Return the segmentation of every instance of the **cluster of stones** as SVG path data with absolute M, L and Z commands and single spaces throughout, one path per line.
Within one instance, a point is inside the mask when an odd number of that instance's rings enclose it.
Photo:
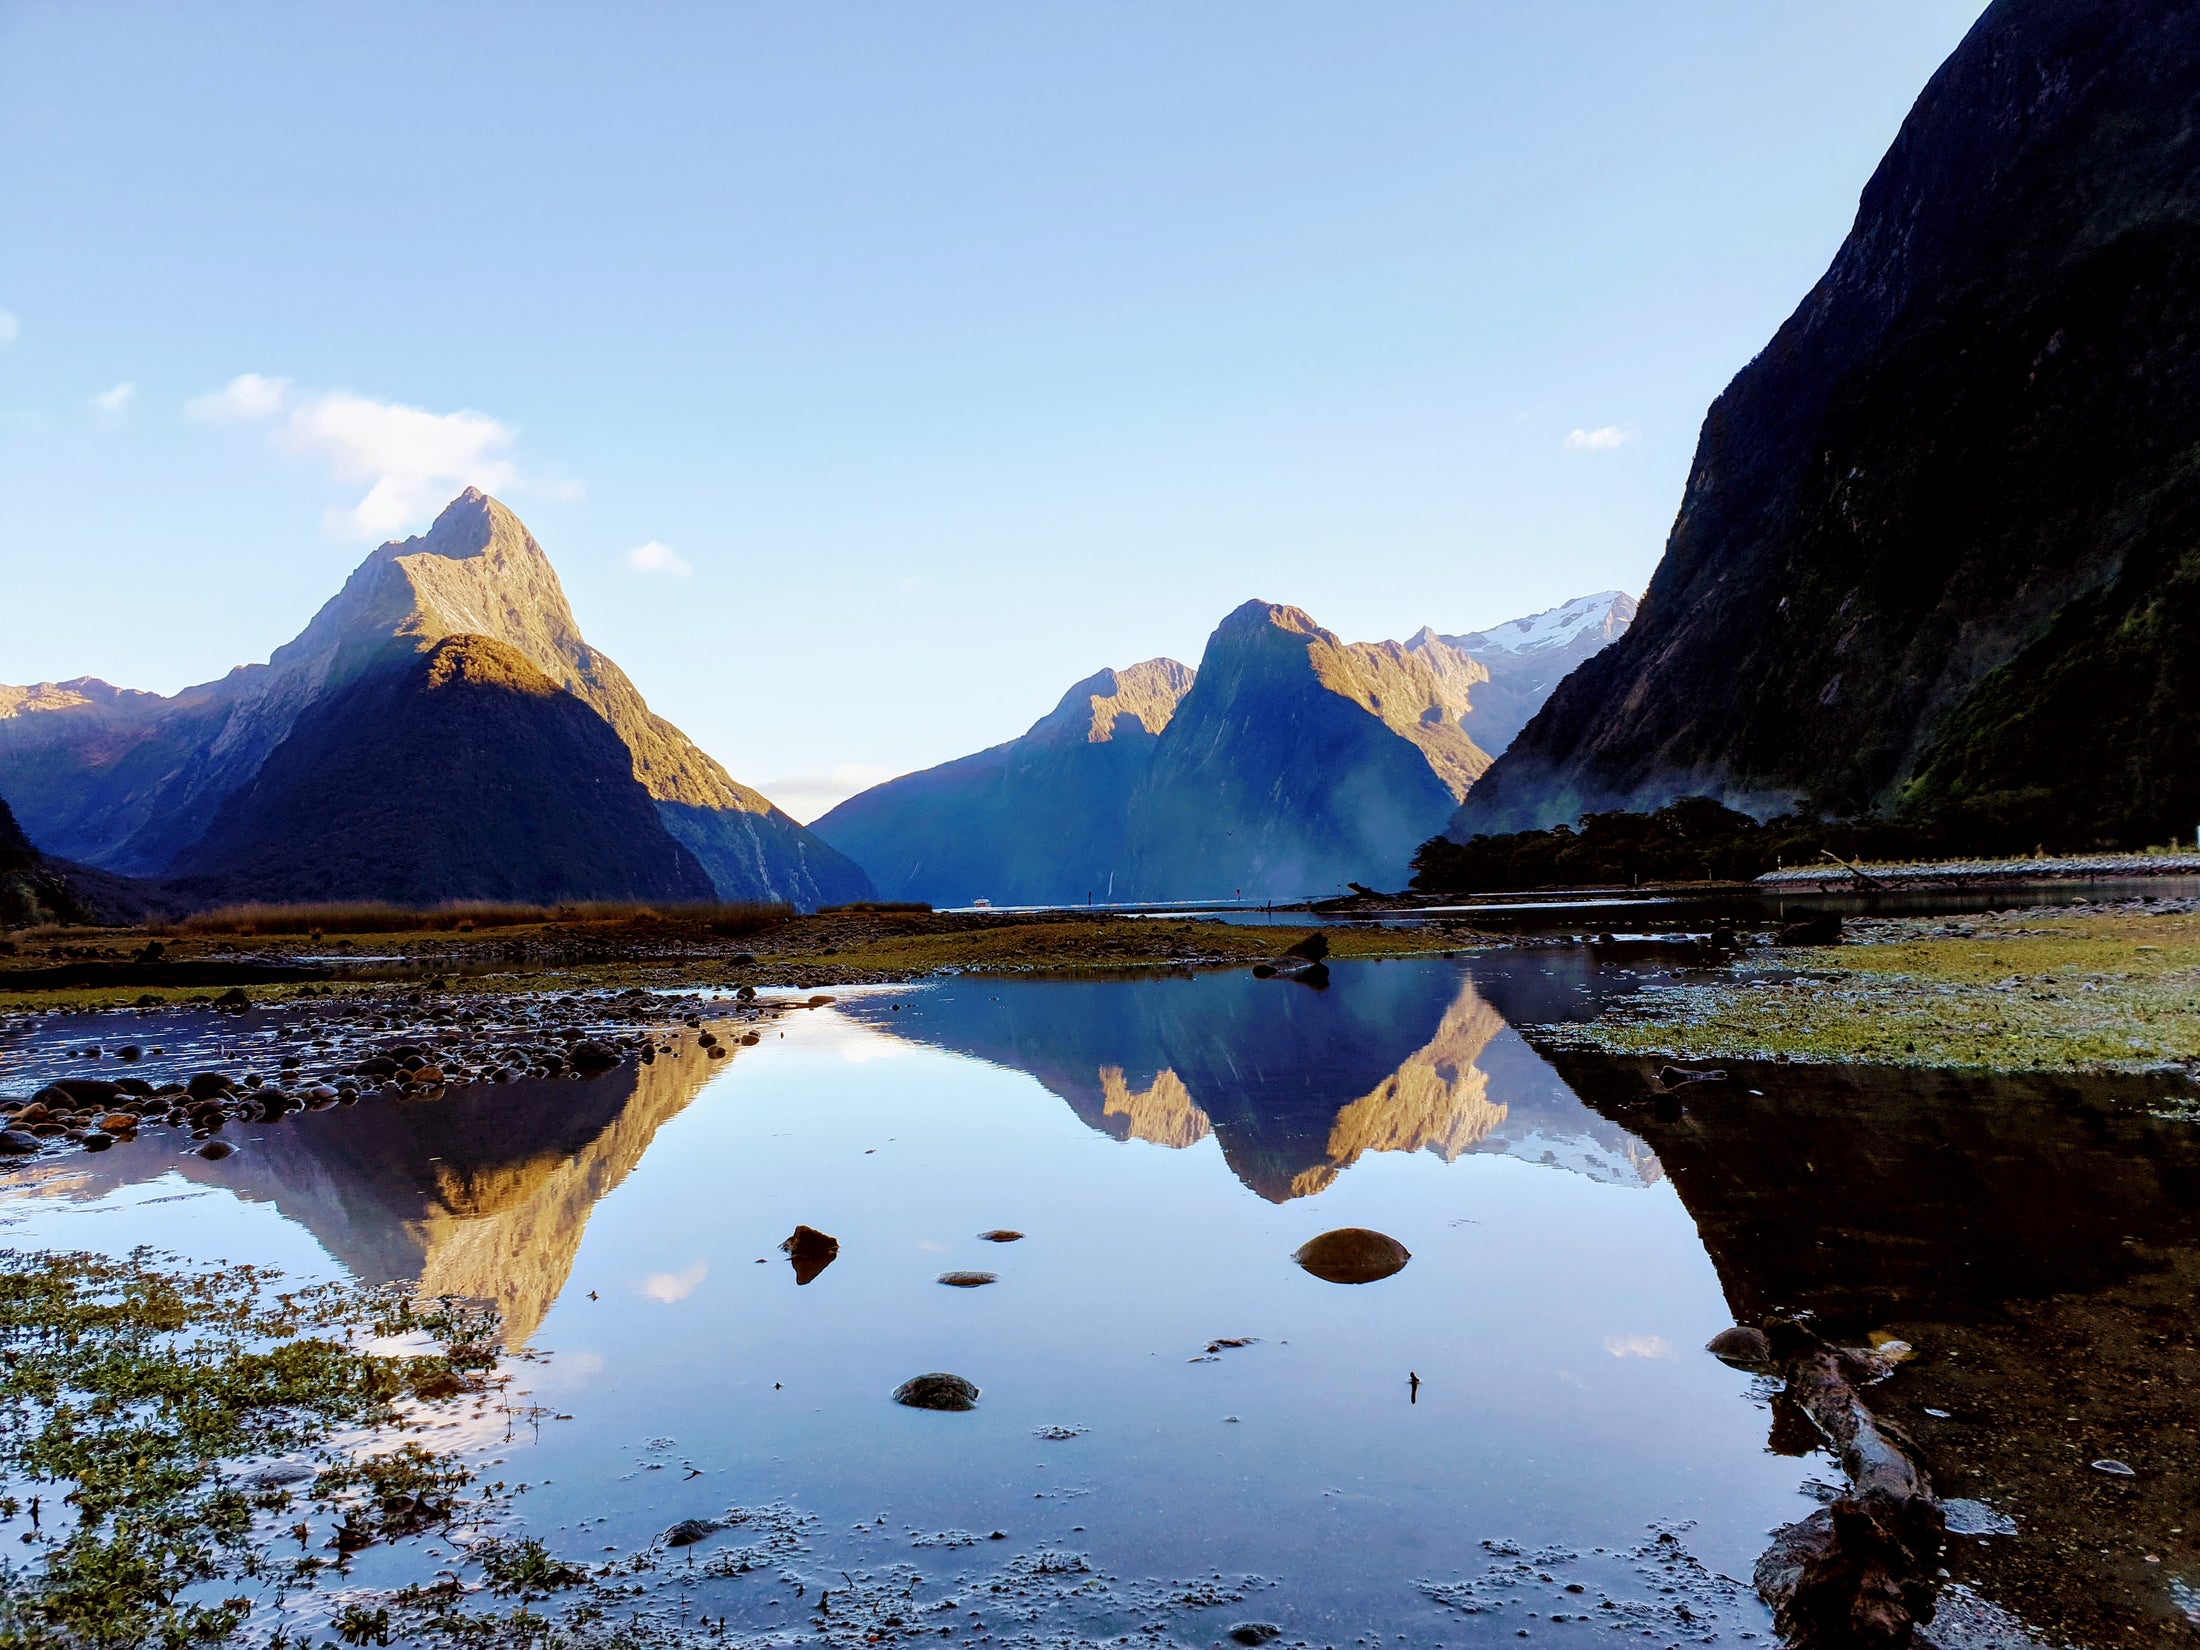
M 755 1029 L 725 1037 L 703 1026 L 700 1014 L 670 1015 L 663 999 L 636 988 L 610 999 L 571 996 L 434 1002 L 423 992 L 394 1002 L 362 998 L 339 999 L 277 1027 L 272 1070 L 205 1071 L 157 1084 L 138 1077 L 59 1079 L 25 1101 L 0 1102 L 0 1154 L 23 1155 L 66 1141 L 97 1151 L 134 1138 L 140 1128 L 156 1124 L 187 1130 L 207 1157 L 227 1156 L 229 1145 L 214 1139 L 228 1122 L 268 1123 L 294 1111 L 350 1105 L 373 1091 L 425 1098 L 468 1084 L 596 1076 L 629 1062 L 652 1063 L 658 1056 L 658 1028 L 690 1029 L 708 1058 L 724 1058 L 733 1043 L 758 1043 Z M 76 1051 L 79 1056 L 137 1062 L 147 1051 L 131 1043 L 108 1051 L 93 1045 Z M 750 1017 L 766 1011 L 744 987 L 739 1012 Z M 252 1005 L 241 999 L 217 1005 L 235 1011 Z

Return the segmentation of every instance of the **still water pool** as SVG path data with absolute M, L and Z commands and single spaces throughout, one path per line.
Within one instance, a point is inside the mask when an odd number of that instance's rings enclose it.
M 510 1083 L 232 1128 L 237 1154 L 207 1163 L 177 1134 L 12 1170 L 0 1198 L 0 1238 L 18 1247 L 163 1250 L 490 1299 L 503 1311 L 521 1418 L 457 1424 L 450 1438 L 515 1483 L 518 1526 L 574 1560 L 632 1556 L 681 1519 L 753 1514 L 660 1570 L 633 1608 L 674 1639 L 705 1617 L 764 1642 L 833 1634 L 811 1611 L 817 1589 L 895 1597 L 907 1632 L 996 1643 L 1162 1638 L 1203 1645 L 1273 1623 L 1282 1643 L 1736 1642 L 1770 1633 L 1746 1580 L 1770 1530 L 1810 1512 L 1830 1461 L 1768 1449 L 1769 1391 L 1700 1350 L 1740 1310 L 1799 1304 L 1810 1278 L 1751 1279 L 1749 1231 L 1705 1234 L 1666 1160 L 1680 1150 L 1701 1185 L 1720 1149 L 1684 1119 L 1629 1111 L 1647 1079 L 1626 1063 L 1554 1066 L 1507 1023 L 1577 1014 L 1599 991 L 1587 961 L 1514 956 L 1336 966 L 1327 991 L 1240 975 L 1093 981 L 958 980 L 853 993 L 715 1064 L 691 1051 L 583 1083 Z M 1289 1258 L 1311 1236 L 1344 1225 L 1379 1229 L 1412 1251 L 1401 1273 L 1362 1287 L 1322 1282 Z M 81 1020 L 0 1047 L 0 1090 L 36 1087 Z M 971 1413 L 928 1413 L 889 1401 L 898 1382 L 950 1370 L 983 1389 Z M 777 1246 L 801 1223 L 836 1237 L 839 1257 L 805 1284 Z M 1912 1292 L 1857 1311 L 1953 1319 Z M 1735 1073 L 1735 1103 L 1763 1108 L 1773 1077 Z M 998 1274 L 976 1289 L 935 1281 L 967 1269 Z

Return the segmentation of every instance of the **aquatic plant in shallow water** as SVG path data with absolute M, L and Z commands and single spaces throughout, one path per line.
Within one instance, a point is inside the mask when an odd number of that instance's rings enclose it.
M 141 1249 L 124 1258 L 2 1250 L 0 1262 L 0 1519 L 28 1519 L 29 1563 L 0 1569 L 0 1645 L 179 1645 L 225 1640 L 245 1621 L 257 1591 L 301 1586 L 373 1539 L 448 1520 L 471 1473 L 457 1462 L 410 1444 L 391 1456 L 345 1459 L 334 1447 L 336 1432 L 393 1423 L 406 1396 L 465 1389 L 467 1374 L 492 1364 L 493 1315 L 449 1303 L 419 1304 L 398 1292 L 334 1285 L 282 1288 L 279 1274 L 262 1268 L 191 1269 Z M 266 1522 L 291 1509 L 307 1470 L 242 1473 L 243 1462 L 304 1455 L 329 1464 L 304 1490 L 310 1502 L 340 1517 L 333 1558 L 276 1559 L 265 1550 Z M 409 1356 L 362 1350 L 359 1340 L 407 1336 L 435 1350 Z

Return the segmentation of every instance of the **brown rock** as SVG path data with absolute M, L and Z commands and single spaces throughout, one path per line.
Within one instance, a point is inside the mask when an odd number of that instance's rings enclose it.
M 798 1224 L 794 1231 L 779 1247 L 789 1256 L 798 1286 L 808 1284 L 837 1258 L 840 1244 L 836 1238 L 805 1225 Z
M 1338 1228 L 1312 1239 L 1291 1256 L 1304 1270 L 1326 1281 L 1342 1284 L 1361 1284 L 1384 1279 L 1403 1269 L 1412 1256 L 1404 1246 L 1385 1234 L 1362 1228 Z

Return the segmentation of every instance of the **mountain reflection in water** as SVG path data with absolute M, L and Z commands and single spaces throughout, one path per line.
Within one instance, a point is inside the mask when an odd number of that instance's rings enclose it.
M 503 1315 L 508 1345 L 525 1345 L 566 1284 L 592 1209 L 634 1170 L 660 1128 L 688 1106 L 711 1075 L 726 1068 L 689 1042 L 646 1065 L 630 1064 L 586 1081 L 526 1080 L 452 1090 L 438 1098 L 407 1101 L 372 1095 L 355 1108 L 303 1113 L 259 1129 L 248 1148 L 218 1162 L 137 1147 L 40 1164 L 30 1185 L 49 1194 L 92 1199 L 165 1172 L 266 1205 L 301 1225 L 354 1276 L 369 1283 L 416 1282 L 423 1293 L 494 1301 Z
M 1114 1138 L 1184 1150 L 1215 1136 L 1226 1164 L 1246 1187 L 1273 1203 L 1318 1194 L 1368 1152 L 1426 1151 L 1449 1163 L 1468 1153 L 1502 1154 L 1573 1170 L 1612 1184 L 1651 1185 L 1662 1177 L 1657 1158 L 1636 1136 L 1580 1104 L 1553 1068 L 1523 1041 L 1463 967 L 1421 964 L 1353 967 L 1325 992 L 1245 974 L 1019 982 L 965 980 L 896 998 L 866 997 L 842 1005 L 847 1015 L 880 1031 L 1031 1074 L 1091 1127 Z

